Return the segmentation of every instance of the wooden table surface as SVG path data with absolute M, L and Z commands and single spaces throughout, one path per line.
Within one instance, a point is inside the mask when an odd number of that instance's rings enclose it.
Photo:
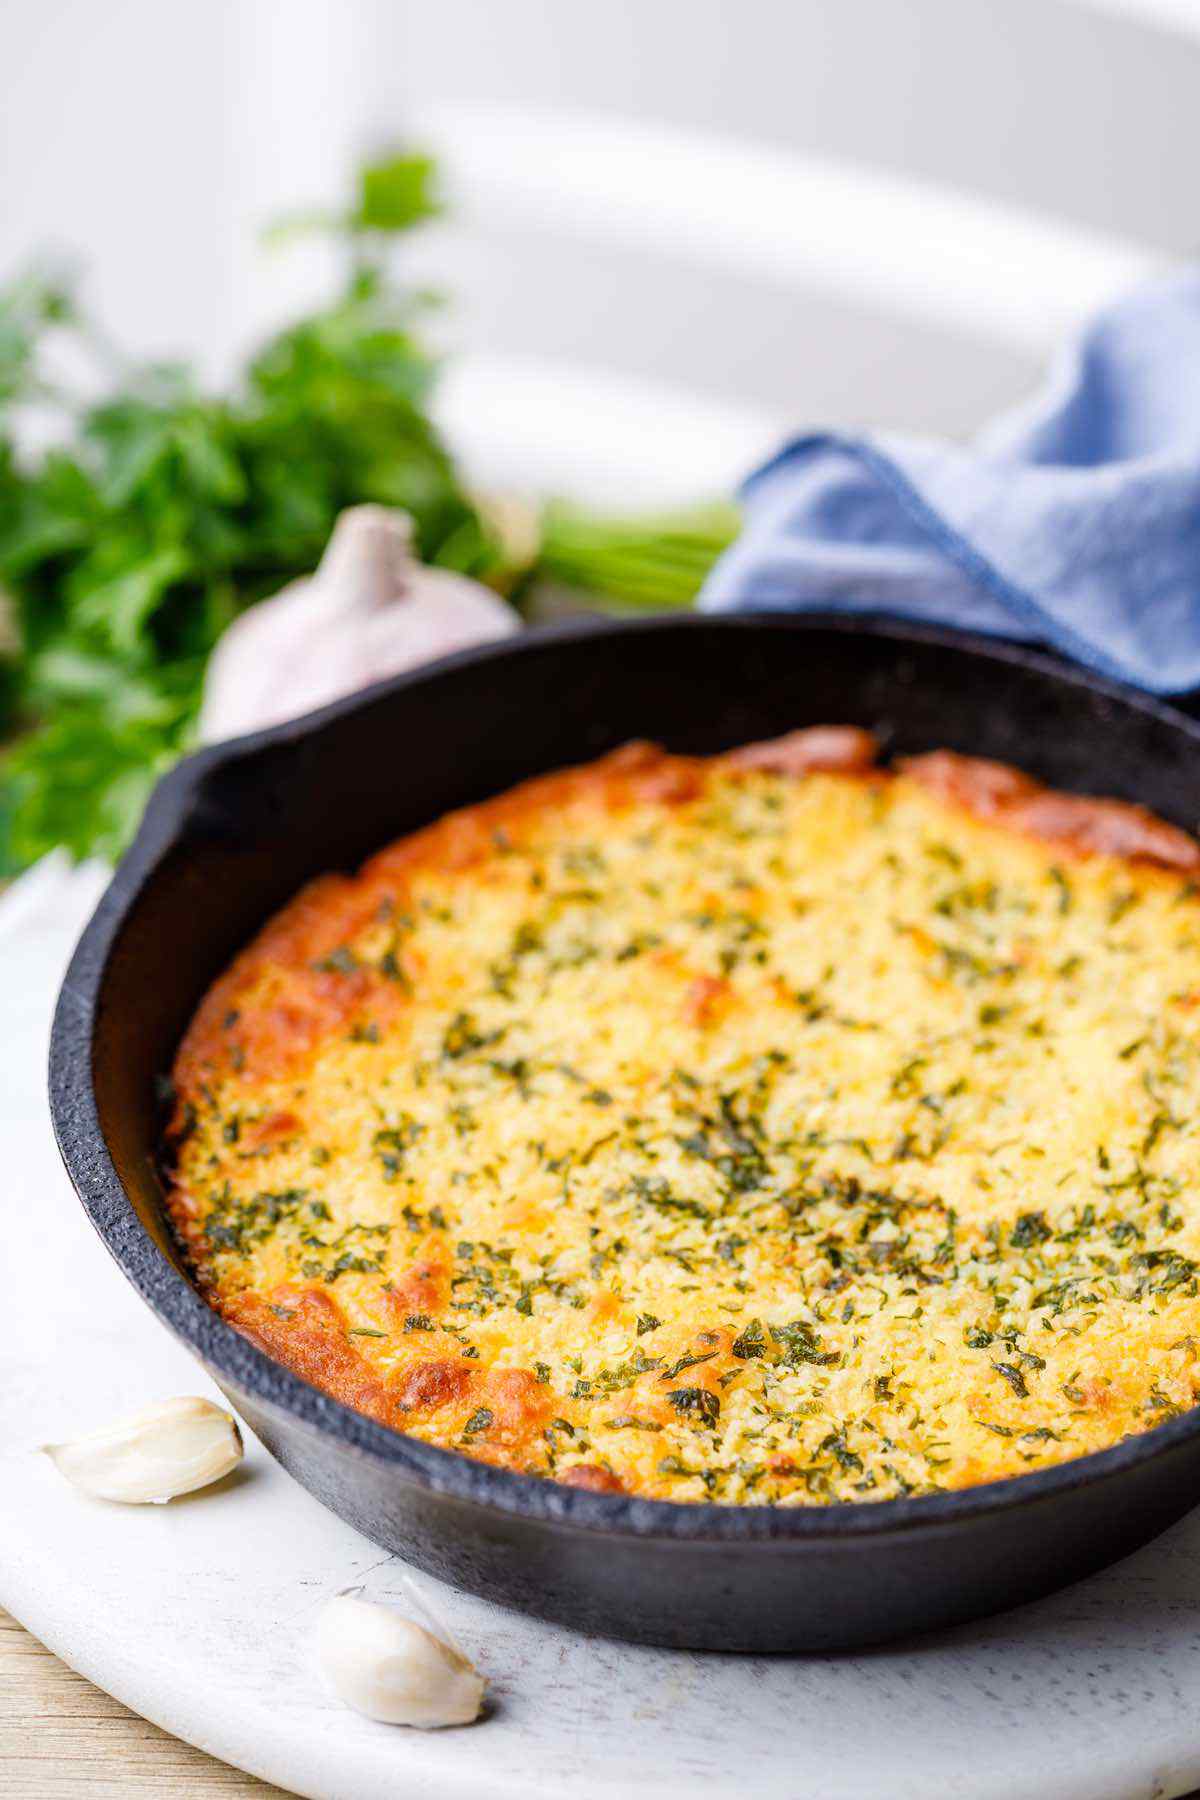
M 139 1717 L 70 1669 L 0 1608 L 0 1796 L 17 1800 L 122 1800 L 143 1795 L 172 1800 L 281 1800 L 285 1793 L 210 1758 Z

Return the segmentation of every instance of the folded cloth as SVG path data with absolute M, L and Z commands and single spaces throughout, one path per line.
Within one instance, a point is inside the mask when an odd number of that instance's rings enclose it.
M 743 533 L 713 570 L 699 603 L 706 611 L 815 609 L 893 615 L 1044 643 L 1094 669 L 1161 694 L 1181 694 L 1200 686 L 1200 270 L 1190 269 L 1159 280 L 1101 314 L 1053 370 L 1043 392 L 963 447 L 880 432 L 864 438 L 817 432 L 796 437 L 745 482 Z

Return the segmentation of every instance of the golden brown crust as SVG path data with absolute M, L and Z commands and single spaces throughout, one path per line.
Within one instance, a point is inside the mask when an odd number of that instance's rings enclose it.
M 324 1290 L 309 1286 L 301 1288 L 278 1287 L 269 1300 L 250 1290 L 220 1299 L 222 1315 L 260 1349 L 336 1399 L 386 1425 L 402 1430 L 409 1410 L 404 1394 L 379 1377 L 346 1337 L 346 1321 L 336 1301 Z
M 592 763 L 535 778 L 495 798 L 452 814 L 380 851 L 353 877 L 330 875 L 317 878 L 272 919 L 207 992 L 180 1047 L 175 1067 L 176 1088 L 185 1096 L 214 1073 L 235 1069 L 248 1079 L 269 1080 L 293 1068 L 327 1038 L 368 1015 L 384 1022 L 404 1005 L 404 987 L 370 968 L 348 969 L 329 960 L 384 907 L 399 907 L 413 875 L 424 868 L 464 872 L 492 855 L 499 835 L 517 840 L 529 824 L 548 812 L 582 802 L 614 810 L 637 802 L 680 803 L 696 794 L 704 765 L 701 759 L 673 757 L 654 744 L 633 742 Z
M 852 726 L 824 726 L 799 729 L 775 739 L 747 745 L 726 754 L 721 760 L 733 768 L 754 769 L 800 777 L 817 771 L 847 774 L 865 773 L 873 768 L 878 756 L 878 741 L 871 732 Z
M 520 1368 L 484 1370 L 458 1357 L 422 1357 L 419 1353 L 389 1378 L 382 1378 L 346 1335 L 346 1319 L 334 1298 L 317 1287 L 280 1286 L 267 1299 L 249 1290 L 219 1299 L 221 1314 L 258 1348 L 334 1398 L 389 1427 L 404 1431 L 416 1415 L 446 1419 L 448 1432 L 465 1430 L 472 1417 L 488 1416 L 471 1443 L 472 1454 L 484 1460 L 519 1467 L 526 1458 L 530 1441 L 543 1427 L 551 1404 L 532 1374 Z
M 372 970 L 329 968 L 326 960 L 383 906 L 395 906 L 410 875 L 421 868 L 467 869 L 489 856 L 499 833 L 518 838 L 525 823 L 581 799 L 613 809 L 639 801 L 681 802 L 694 797 L 707 759 L 674 756 L 653 743 L 634 740 L 594 762 L 536 777 L 499 796 L 452 814 L 376 853 L 354 877 L 328 875 L 315 879 L 267 924 L 208 991 L 178 1050 L 175 1086 L 184 1095 L 210 1073 L 233 1066 L 254 1078 L 270 1078 L 288 1069 L 356 1016 L 386 1016 L 403 1004 L 397 989 Z M 1200 844 L 1137 803 L 1067 793 L 1044 786 L 1010 764 L 939 750 L 898 760 L 896 771 L 974 816 L 1081 856 L 1101 854 L 1187 872 L 1200 867 Z M 739 770 L 760 770 L 800 777 L 818 771 L 857 775 L 876 774 L 877 738 L 860 727 L 816 725 L 726 752 L 712 761 Z M 244 1016 L 238 1001 L 249 992 L 256 1002 Z M 264 1134 L 286 1125 L 286 1115 L 261 1127 Z
M 268 924 L 209 991 L 180 1047 L 175 1067 L 177 1135 L 214 1085 L 230 1084 L 248 1095 L 302 1074 L 326 1044 L 361 1031 L 383 1032 L 406 1011 L 423 978 L 419 955 L 397 929 L 394 948 L 383 960 L 358 961 L 348 948 L 364 933 L 403 918 L 418 876 L 483 870 L 546 819 L 580 807 L 613 814 L 635 806 L 674 807 L 696 799 L 713 770 L 801 778 L 817 772 L 888 785 L 896 775 L 877 769 L 874 737 L 859 728 L 827 726 L 803 730 L 711 759 L 674 756 L 651 744 L 631 744 L 592 764 L 539 777 L 499 797 L 454 814 L 376 854 L 354 877 L 330 875 L 314 881 Z M 351 1325 L 336 1299 L 321 1285 L 291 1281 L 263 1291 L 213 1292 L 213 1303 L 257 1346 L 338 1400 L 398 1430 L 436 1421 L 436 1438 L 505 1467 L 532 1467 L 536 1445 L 565 1424 L 544 1381 L 525 1367 L 486 1367 L 425 1336 L 449 1311 L 461 1274 L 441 1232 L 425 1231 L 414 1214 L 413 1261 L 379 1296 L 382 1329 Z M 1103 856 L 1186 874 L 1200 867 L 1200 848 L 1190 837 L 1135 804 L 1058 793 L 1009 766 L 942 750 L 901 761 L 896 772 L 905 780 L 980 820 L 1077 858 Z M 653 964 L 679 980 L 677 1015 L 697 1034 L 713 1033 L 745 999 L 728 975 L 699 969 L 675 948 L 654 949 Z M 723 1382 L 743 1371 L 730 1349 L 734 1333 L 701 1332 L 683 1351 L 690 1408 L 719 1413 Z M 290 1099 L 238 1124 L 240 1156 L 269 1155 L 304 1134 L 303 1102 Z M 648 1376 L 628 1401 L 632 1416 L 616 1425 L 653 1433 L 678 1422 L 670 1393 Z M 176 1227 L 199 1266 L 212 1254 L 199 1210 L 181 1173 L 169 1199 Z M 591 1459 L 563 1470 L 560 1480 L 589 1491 L 623 1493 L 627 1485 L 605 1464 Z M 602 1289 L 580 1315 L 581 1328 L 600 1331 L 622 1314 L 617 1296 Z M 383 1374 L 360 1340 L 395 1334 L 398 1360 Z M 921 926 L 902 919 L 897 928 L 924 942 L 932 961 L 945 952 Z M 802 1469 L 777 1454 L 769 1465 L 780 1482 L 801 1482 Z M 1086 1404 L 1102 1408 L 1107 1395 L 1081 1382 Z M 535 1234 L 539 1216 L 531 1206 L 519 1223 Z M 747 783 L 725 783 L 741 797 Z
M 577 1464 L 563 1474 L 560 1484 L 577 1489 L 598 1493 L 621 1494 L 626 1492 L 624 1483 L 611 1471 L 594 1464 Z
M 1055 845 L 1071 856 L 1105 855 L 1180 871 L 1200 869 L 1200 847 L 1192 837 L 1137 804 L 1112 799 L 1075 795 L 1048 788 L 1011 766 L 942 750 L 901 760 L 899 771 L 944 800 L 957 804 L 981 819 Z
M 392 1284 L 387 1291 L 388 1308 L 397 1326 L 402 1329 L 407 1319 L 421 1315 L 437 1315 L 444 1310 L 450 1294 L 451 1272 L 442 1247 L 438 1240 L 431 1238 L 421 1257 L 399 1282 Z
M 376 854 L 355 877 L 320 876 L 269 922 L 207 993 L 180 1047 L 175 1072 L 177 1088 L 185 1095 L 214 1072 L 238 1066 L 251 1079 L 271 1079 L 294 1067 L 332 1034 L 369 1015 L 383 1024 L 404 1005 L 403 988 L 373 970 L 330 967 L 328 959 L 383 907 L 401 905 L 406 884 L 419 868 L 467 869 L 491 855 L 498 833 L 517 839 L 531 820 L 580 800 L 612 809 L 638 802 L 680 803 L 696 795 L 706 760 L 673 756 L 654 744 L 635 741 L 593 763 L 535 778 L 496 798 L 452 814 Z M 1184 872 L 1200 868 L 1200 847 L 1193 838 L 1136 804 L 1051 790 L 1009 765 L 941 750 L 900 760 L 896 770 L 944 800 L 960 806 L 978 818 L 1053 845 L 1069 856 L 1107 855 Z M 876 739 L 859 727 L 819 726 L 726 753 L 713 761 L 740 770 L 762 770 L 801 777 L 818 770 L 862 777 L 875 771 Z

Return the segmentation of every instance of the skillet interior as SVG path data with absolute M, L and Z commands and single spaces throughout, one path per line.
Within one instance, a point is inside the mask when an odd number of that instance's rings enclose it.
M 563 627 L 460 656 L 287 727 L 195 756 L 160 784 L 139 837 L 78 948 L 60 999 L 52 1051 L 51 1094 L 56 1133 L 75 1186 L 118 1262 L 162 1318 L 191 1345 L 280 1460 L 322 1499 L 379 1542 L 453 1582 L 593 1631 L 697 1648 L 818 1648 L 865 1642 L 986 1612 L 1051 1589 L 1126 1552 L 1184 1512 L 1200 1490 L 1200 1410 L 1105 1452 L 1009 1482 L 914 1500 L 814 1509 L 687 1507 L 560 1489 L 400 1437 L 343 1408 L 260 1355 L 212 1313 L 180 1272 L 161 1220 L 155 1086 L 201 993 L 256 927 L 315 872 L 354 864 L 384 842 L 545 769 L 592 758 L 632 736 L 652 736 L 674 750 L 706 753 L 810 723 L 855 722 L 877 729 L 889 754 L 943 746 L 1014 762 L 1057 787 L 1136 798 L 1187 829 L 1200 817 L 1200 729 L 1179 715 L 1031 654 L 941 631 L 892 628 L 860 620 L 763 616 Z

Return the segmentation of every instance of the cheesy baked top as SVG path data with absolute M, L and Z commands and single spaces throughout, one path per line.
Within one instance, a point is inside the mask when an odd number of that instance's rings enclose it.
M 677 758 L 645 745 L 536 781 L 387 848 L 356 875 L 318 879 L 263 930 L 203 1001 L 175 1061 L 169 1210 L 206 1296 L 235 1327 L 312 1383 L 397 1430 L 485 1461 L 579 1486 L 673 1500 L 792 1505 L 921 1494 L 1020 1473 L 1112 1444 L 1190 1407 L 1200 1393 L 1200 853 L 1191 839 L 1135 807 L 1056 794 L 1007 768 L 938 752 L 882 773 L 865 732 L 829 727 L 711 760 Z

